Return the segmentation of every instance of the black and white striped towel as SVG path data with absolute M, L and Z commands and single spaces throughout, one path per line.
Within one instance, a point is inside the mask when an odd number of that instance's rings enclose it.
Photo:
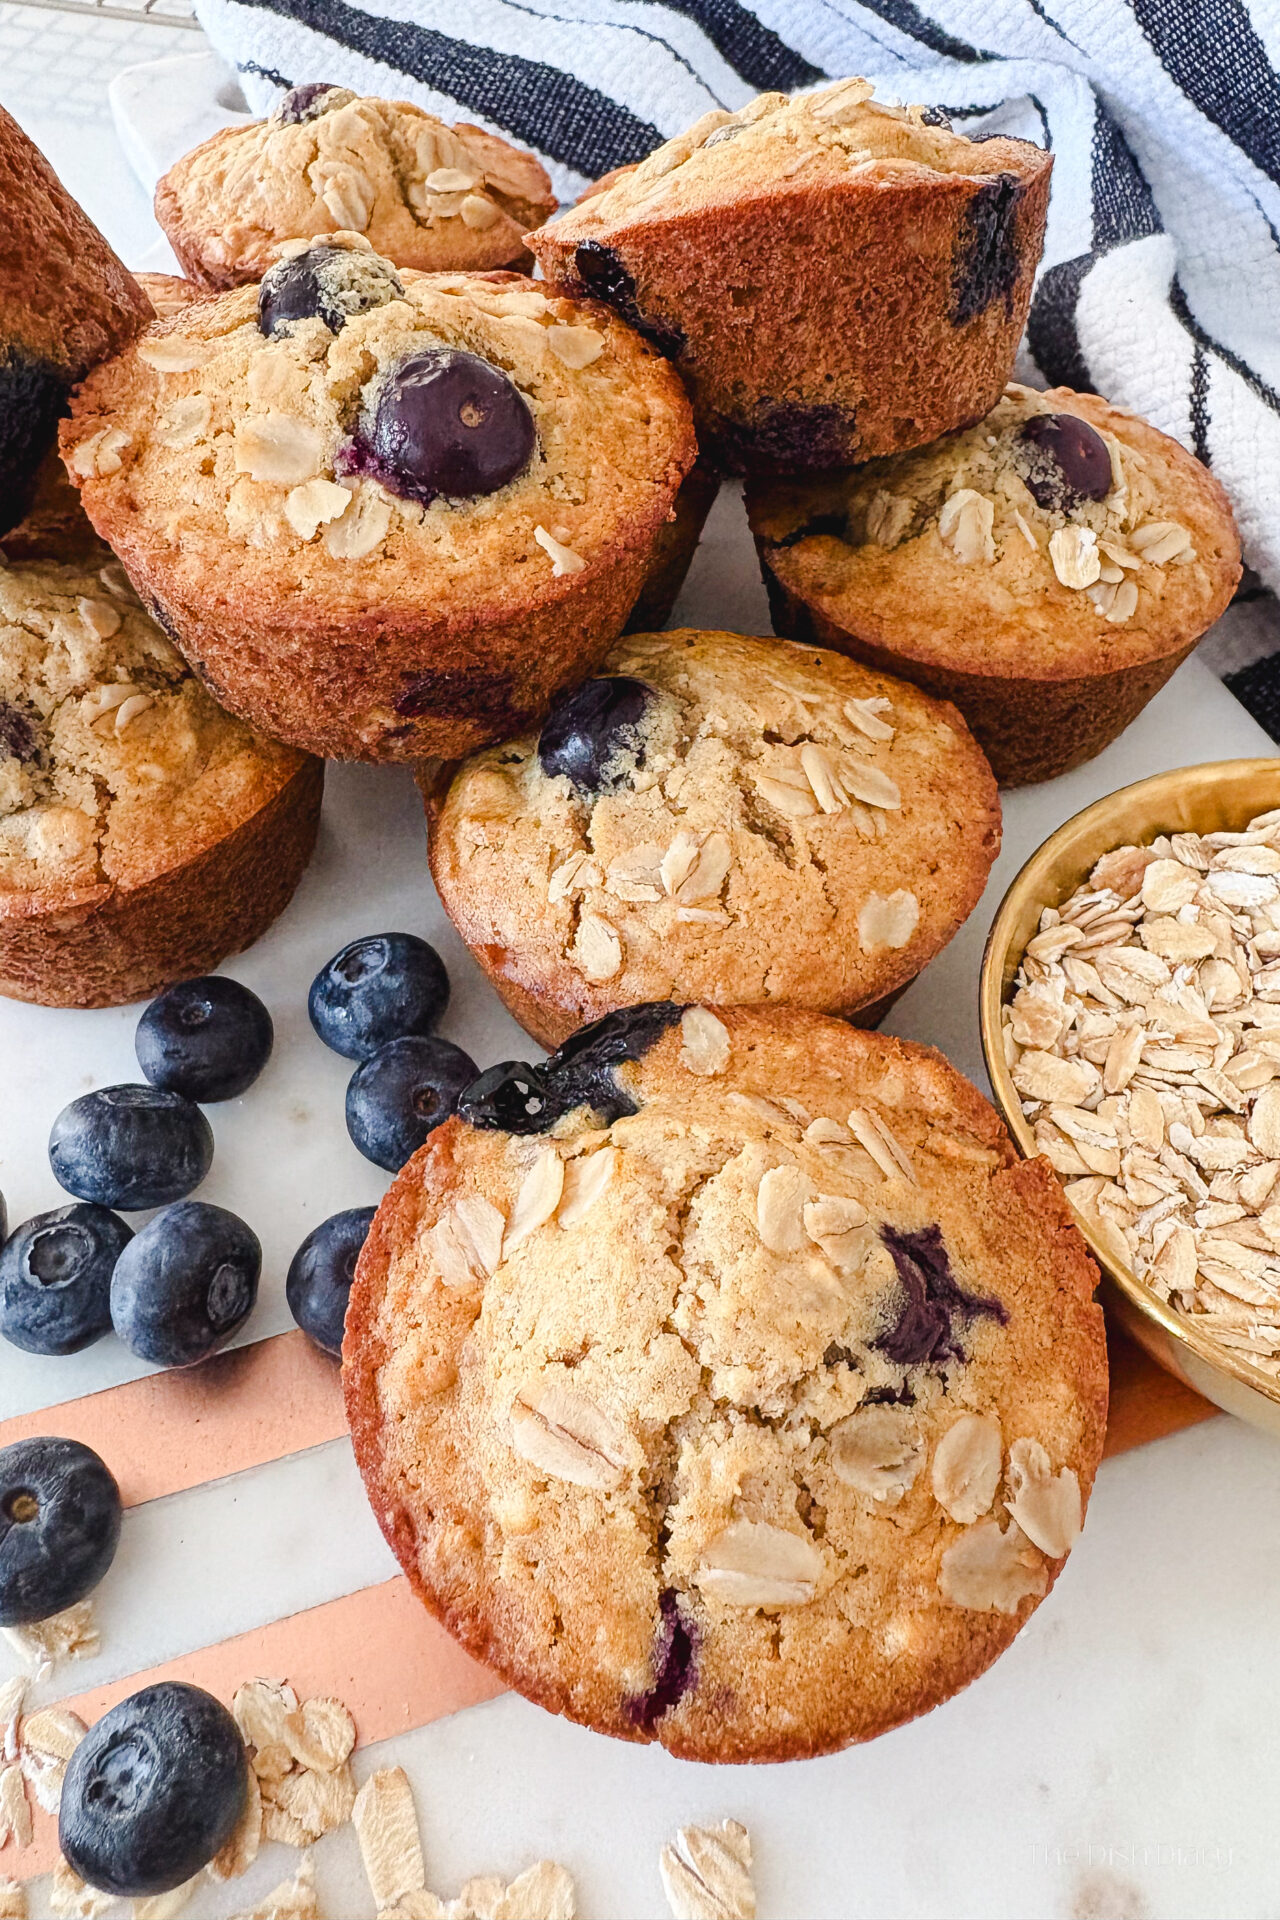
M 1056 158 L 1045 251 L 1028 327 L 1024 373 L 1102 393 L 1141 412 L 1211 464 L 1235 503 L 1249 563 L 1267 588 L 1280 589 L 1280 0 L 900 0 L 466 0 L 198 0 L 199 17 L 216 49 L 237 68 L 252 108 L 265 112 L 282 87 L 315 78 L 416 101 L 440 115 L 480 122 L 539 152 L 565 200 L 605 170 L 637 159 L 713 106 L 737 108 L 761 90 L 793 90 L 847 74 L 866 75 L 884 98 L 942 104 L 962 131 L 1013 133 L 1052 148 Z M 1280 737 L 1280 655 L 1232 678 Z M 1276 647 L 1280 635 L 1265 617 L 1233 644 L 1246 655 Z

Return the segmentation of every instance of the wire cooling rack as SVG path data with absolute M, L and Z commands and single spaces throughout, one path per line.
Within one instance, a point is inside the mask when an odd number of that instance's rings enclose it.
M 194 9 L 194 0 L 134 0 L 133 5 L 126 0 L 51 0 L 16 0 L 17 5 L 28 9 L 175 28 L 200 30 Z

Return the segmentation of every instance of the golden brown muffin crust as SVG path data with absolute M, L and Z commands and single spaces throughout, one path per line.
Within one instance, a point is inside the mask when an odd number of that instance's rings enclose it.
M 625 1739 L 657 1739 L 681 1757 L 725 1761 L 800 1758 L 870 1737 L 938 1703 L 976 1676 L 1007 1646 L 1059 1572 L 1100 1458 L 1106 1409 L 1106 1353 L 1093 1266 L 1047 1163 L 1019 1163 L 993 1110 L 936 1052 L 795 1011 L 688 1009 L 641 1061 L 614 1069 L 631 1115 L 569 1114 L 541 1139 L 446 1123 L 400 1175 L 376 1217 L 351 1291 L 343 1377 L 354 1447 L 378 1519 L 420 1596 L 461 1642 L 543 1706 Z M 922 1259 L 969 1298 L 906 1334 Z
M 221 130 L 180 159 L 157 183 L 155 215 L 188 274 L 207 288 L 222 290 L 261 278 L 287 241 L 322 239 L 340 229 L 364 233 L 377 250 L 400 266 L 429 271 L 480 271 L 527 261 L 523 233 L 549 217 L 556 203 L 547 172 L 533 155 L 482 129 L 462 122 L 452 127 L 410 103 L 357 96 L 346 88 L 331 88 L 303 122 L 283 122 L 277 113 L 262 121 Z
M 603 791 L 579 791 L 563 773 L 547 778 L 532 734 L 512 739 L 467 761 L 431 809 L 431 868 L 446 910 L 516 1016 L 547 1046 L 618 1006 L 644 1001 L 783 1002 L 848 1016 L 899 991 L 951 937 L 980 897 L 1000 841 L 1000 808 L 990 768 L 955 710 L 833 654 L 733 634 L 678 630 L 623 639 L 604 664 L 609 675 L 630 676 L 654 691 L 642 723 Z

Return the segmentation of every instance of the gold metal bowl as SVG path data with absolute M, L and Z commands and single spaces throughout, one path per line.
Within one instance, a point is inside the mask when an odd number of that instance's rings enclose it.
M 1001 1014 L 1028 943 L 1038 929 L 1042 908 L 1060 905 L 1087 876 L 1101 855 L 1125 844 L 1145 844 L 1161 834 L 1241 830 L 1251 817 L 1280 806 L 1280 761 L 1280 757 L 1213 762 L 1153 776 L 1115 792 L 1078 813 L 1051 836 L 1021 869 L 1005 896 L 989 933 L 981 973 L 980 1016 L 982 1045 L 996 1103 L 1019 1149 L 1030 1158 L 1039 1151 L 1004 1056 Z M 1104 1277 L 1103 1297 L 1125 1328 L 1160 1365 L 1222 1409 L 1280 1437 L 1280 1381 L 1218 1343 L 1160 1300 L 1136 1275 L 1107 1252 L 1082 1219 L 1079 1223 Z

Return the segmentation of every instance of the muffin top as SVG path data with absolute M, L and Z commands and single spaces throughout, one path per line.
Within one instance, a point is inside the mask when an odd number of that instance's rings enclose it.
M 1020 176 L 1047 164 L 1045 155 L 1027 142 L 999 137 L 978 144 L 953 132 L 942 110 L 916 105 L 900 107 L 874 101 L 872 82 L 853 77 L 809 94 L 764 93 L 735 113 L 714 109 L 632 169 L 620 170 L 601 191 L 594 190 L 547 231 L 546 240 L 581 239 L 748 198 L 769 197 L 835 184 L 946 175 L 988 178 L 1006 170 Z M 530 235 L 530 246 L 539 254 L 539 235 Z
M 642 543 L 660 523 L 695 452 L 689 405 L 675 375 L 627 327 L 601 307 L 554 297 L 521 276 L 401 274 L 356 235 L 282 259 L 261 284 L 199 302 L 154 325 L 132 350 L 98 368 L 78 392 L 62 449 L 95 523 L 128 564 L 163 565 L 169 591 L 202 602 L 214 567 L 220 600 L 260 617 L 262 604 L 313 632 L 328 619 L 345 627 L 367 610 L 467 616 L 562 597 L 566 578 L 609 567 L 621 546 Z
M 524 1693 L 593 1727 L 704 1760 L 777 1759 L 821 1752 L 882 1731 L 947 1697 L 997 1656 L 1042 1596 L 1076 1536 L 1103 1440 L 1107 1363 L 1093 1267 L 1047 1162 L 1020 1162 L 991 1107 L 935 1052 L 794 1010 L 632 1008 L 575 1037 L 541 1072 L 493 1070 L 401 1174 L 375 1220 L 351 1296 L 343 1374 L 356 1455 L 382 1527 L 429 1607 Z
M 773 639 L 679 630 L 624 637 L 607 660 L 604 675 L 561 697 L 541 731 L 481 752 L 465 762 L 433 809 L 430 858 L 443 901 L 462 932 L 500 979 L 539 1002 L 531 1030 L 548 1042 L 619 1005 L 655 999 L 733 1003 L 774 1000 L 849 1012 L 902 986 L 942 946 L 976 903 L 999 845 L 1000 807 L 989 766 L 953 707 L 836 654 Z
M 289 90 L 267 120 L 221 130 L 183 157 L 159 180 L 155 213 L 189 274 L 217 290 L 260 279 L 288 240 L 320 238 L 341 230 L 358 231 L 395 264 L 422 270 L 469 271 L 504 266 L 524 256 L 523 233 L 548 218 L 556 204 L 547 172 L 532 155 L 473 125 L 451 127 L 413 104 L 358 96 L 347 88 L 310 84 Z
M 976 426 L 920 449 L 816 480 L 756 484 L 749 488 L 749 516 L 769 567 L 789 589 L 859 636 L 921 661 L 982 673 L 1068 674 L 1125 666 L 1198 636 L 1223 611 L 1240 575 L 1240 549 L 1229 504 L 1218 482 L 1194 456 L 1132 413 L 1091 395 L 1011 385 L 993 411 Z
M 303 755 L 259 737 L 218 708 L 134 598 L 117 561 L 100 568 L 44 563 L 0 568 L 0 914 L 43 910 L 51 896 L 84 895 L 107 885 L 137 886 L 187 861 L 256 813 L 302 767 Z

